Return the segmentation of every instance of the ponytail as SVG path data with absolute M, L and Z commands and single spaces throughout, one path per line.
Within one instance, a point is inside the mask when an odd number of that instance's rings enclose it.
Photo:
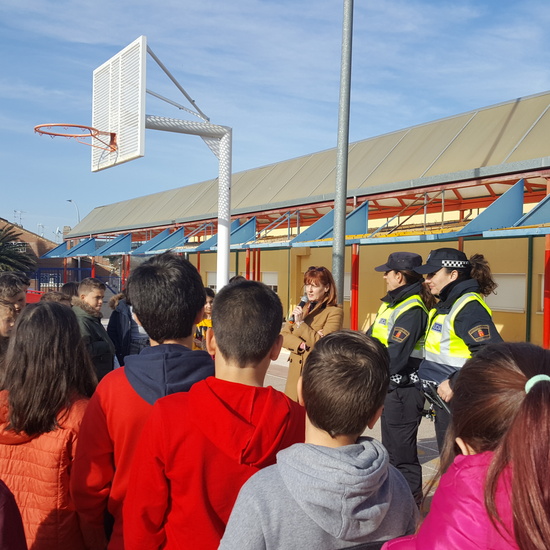
M 477 280 L 480 289 L 480 293 L 484 296 L 487 296 L 493 292 L 498 286 L 492 277 L 492 275 L 489 264 L 482 254 L 475 254 L 470 257 L 471 270 L 470 273 L 470 277 Z
M 517 544 L 523 550 L 535 550 L 546 548 L 550 535 L 550 493 L 547 469 L 550 452 L 550 381 L 543 381 L 535 384 L 525 396 L 516 416 L 502 443 L 496 451 L 494 459 L 488 472 L 485 499 L 487 509 L 494 524 L 499 518 L 495 502 L 498 481 L 507 465 L 511 464 L 513 473 L 512 484 L 512 509 L 514 513 L 514 532 Z

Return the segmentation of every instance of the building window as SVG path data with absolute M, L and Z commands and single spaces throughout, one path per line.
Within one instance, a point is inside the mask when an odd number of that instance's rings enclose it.
M 261 272 L 261 281 L 265 284 L 276 293 L 278 293 L 278 272 Z
M 211 272 L 207 271 L 207 279 L 206 286 L 212 289 L 216 292 L 218 291 L 217 286 L 217 272 Z M 229 278 L 235 276 L 235 272 L 230 272 L 229 274 Z
M 486 297 L 486 304 L 494 311 L 500 311 L 521 313 L 525 313 L 526 309 L 526 274 L 497 274 L 493 273 L 493 278 L 498 285 L 495 294 L 491 294 Z

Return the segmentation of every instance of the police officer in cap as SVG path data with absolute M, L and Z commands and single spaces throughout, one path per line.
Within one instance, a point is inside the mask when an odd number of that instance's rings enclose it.
M 425 399 L 415 384 L 419 380 L 417 374 L 422 355 L 422 342 L 427 324 L 428 310 L 436 302 L 423 283 L 423 277 L 413 270 L 422 265 L 422 259 L 420 255 L 408 252 L 396 252 L 390 254 L 386 263 L 375 268 L 375 271 L 384 272 L 387 290 L 375 319 L 367 334 L 376 338 L 387 347 L 390 358 L 390 389 L 385 401 L 381 422 L 382 443 L 388 450 L 391 463 L 401 471 L 408 483 L 418 504 L 422 497 L 422 471 L 417 452 L 417 434 Z
M 437 394 L 447 403 L 452 399 L 453 379 L 465 362 L 484 345 L 503 341 L 492 320 L 492 313 L 483 298 L 493 292 L 497 286 L 492 277 L 488 263 L 482 254 L 475 254 L 468 259 L 464 252 L 451 248 L 441 248 L 430 252 L 425 265 L 414 268 L 417 273 L 426 274 L 426 283 L 432 295 L 438 298 L 439 302 L 429 313 L 428 325 L 425 340 L 425 357 L 420 366 L 419 375 L 422 380 L 431 383 L 437 387 Z M 447 427 L 450 421 L 450 414 L 447 410 L 436 407 L 435 428 L 438 447 L 441 452 Z

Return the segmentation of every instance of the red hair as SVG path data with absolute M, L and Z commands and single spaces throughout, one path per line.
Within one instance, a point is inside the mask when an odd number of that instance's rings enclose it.
M 329 289 L 321 304 L 326 304 L 326 306 L 337 306 L 337 300 L 335 283 L 331 272 L 326 268 L 322 266 L 318 267 L 310 266 L 304 275 L 304 285 L 311 284 L 322 286 L 328 286 Z

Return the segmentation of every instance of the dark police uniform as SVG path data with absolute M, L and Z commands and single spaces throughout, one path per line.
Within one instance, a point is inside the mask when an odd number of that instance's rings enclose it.
M 502 340 L 492 320 L 490 309 L 485 305 L 479 291 L 479 287 L 475 278 L 453 282 L 443 288 L 439 296 L 440 302 L 431 310 L 426 335 L 426 343 L 425 358 L 420 365 L 419 374 L 421 379 L 433 382 L 437 385 L 449 378 L 452 388 L 452 380 L 464 363 L 483 346 L 492 343 L 501 342 Z M 447 427 L 450 421 L 450 414 L 440 408 L 436 409 L 435 428 L 438 446 L 441 450 Z
M 420 297 L 421 282 L 403 286 L 391 291 L 382 299 L 383 303 L 372 326 L 368 329 L 367 334 L 378 339 L 387 347 L 390 358 L 390 385 L 389 392 L 385 400 L 381 423 L 382 444 L 388 449 L 391 464 L 398 468 L 406 479 L 417 502 L 422 498 L 422 471 L 417 452 L 417 434 L 424 402 L 424 398 L 415 384 L 419 379 L 417 373 L 421 360 L 423 338 L 427 324 L 428 313 Z

